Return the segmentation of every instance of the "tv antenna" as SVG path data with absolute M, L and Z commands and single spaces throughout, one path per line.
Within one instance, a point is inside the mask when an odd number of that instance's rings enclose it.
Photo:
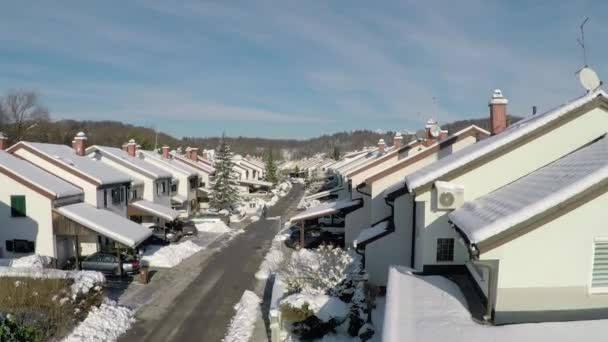
M 584 28 L 585 24 L 588 22 L 589 18 L 587 16 L 579 26 L 580 32 L 580 38 L 577 39 L 577 41 L 582 50 L 583 60 L 583 66 L 584 68 L 588 66 L 587 61 L 587 56 L 585 43 Z

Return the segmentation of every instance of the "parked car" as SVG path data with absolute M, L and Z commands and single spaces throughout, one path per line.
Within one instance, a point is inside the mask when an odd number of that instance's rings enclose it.
M 323 216 L 318 219 L 318 223 L 320 227 L 333 226 L 344 226 L 345 220 L 344 216 L 340 215 L 325 215 L 327 216 Z
M 142 242 L 138 247 L 141 249 L 145 250 L 145 247 L 153 245 L 156 246 L 165 246 L 170 244 L 170 242 L 163 238 L 161 238 L 155 235 L 151 235 L 151 236 Z
M 182 233 L 178 231 L 174 230 L 172 230 L 169 228 L 156 225 L 154 225 L 149 228 L 153 231 L 153 236 L 155 236 L 160 239 L 170 242 L 177 242 L 182 237 Z
M 104 252 L 98 252 L 86 257 L 81 263 L 81 268 L 84 270 L 98 271 L 110 275 L 119 275 L 119 270 L 118 255 Z M 122 263 L 123 272 L 129 275 L 138 274 L 140 266 L 139 261 L 130 255 L 121 255 Z
M 316 248 L 324 244 L 340 247 L 344 247 L 344 235 L 328 233 L 316 228 L 306 228 L 304 231 L 304 248 L 309 249 Z M 300 248 L 300 230 L 295 226 L 288 229 L 289 237 L 285 241 L 285 245 L 290 248 Z
M 173 224 L 174 229 L 181 232 L 184 235 L 196 235 L 198 232 L 194 222 L 190 220 L 186 220 L 188 221 L 178 221 Z

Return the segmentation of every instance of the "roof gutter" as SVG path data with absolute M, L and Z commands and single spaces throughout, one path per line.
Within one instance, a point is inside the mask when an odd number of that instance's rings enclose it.
M 390 215 L 371 225 L 373 227 L 383 222 L 388 221 L 388 225 L 386 231 L 374 237 L 360 243 L 357 243 L 357 247 L 355 249 L 356 253 L 362 256 L 362 266 L 365 267 L 365 250 L 367 245 L 382 238 L 387 235 L 391 234 L 395 229 L 393 217 L 394 211 L 394 207 L 387 203 L 391 208 L 391 215 Z
M 356 186 L 355 190 L 359 193 L 368 197 L 371 197 L 371 194 L 367 193 L 364 192 L 359 189 L 366 187 L 366 183 L 364 182 Z
M 479 260 L 479 251 L 476 244 L 472 243 L 468 237 L 454 222 L 450 220 L 449 223 L 454 230 L 455 230 L 462 240 L 465 246 L 467 246 L 468 253 L 471 260 Z

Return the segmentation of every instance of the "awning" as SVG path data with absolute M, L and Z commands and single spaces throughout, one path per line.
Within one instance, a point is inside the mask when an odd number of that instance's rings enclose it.
M 179 216 L 178 212 L 166 206 L 145 200 L 138 200 L 129 204 L 133 207 L 139 209 L 155 216 L 169 221 L 173 221 Z
M 206 195 L 210 195 L 212 191 L 210 191 L 212 190 L 204 187 L 199 187 L 197 190 L 198 192 Z
M 242 179 L 238 182 L 244 185 L 262 186 L 265 187 L 272 187 L 273 185 L 273 183 L 265 181 L 252 179 L 246 180 Z
M 362 206 L 363 202 L 361 199 L 350 201 L 338 201 L 323 203 L 317 206 L 307 210 L 291 218 L 292 222 L 312 219 L 324 216 L 338 213 L 342 211 L 358 209 Z
M 108 210 L 98 209 L 86 203 L 77 203 L 56 208 L 55 211 L 61 215 L 99 234 L 118 242 L 128 247 L 134 248 L 150 236 L 152 235 L 152 231 L 141 225 Z
M 187 198 L 184 196 L 178 194 L 171 197 L 171 201 L 175 203 L 180 204 L 180 205 L 185 203 L 186 201 L 187 203 Z
M 343 186 L 339 186 L 326 191 L 319 192 L 305 197 L 305 198 L 309 200 L 313 199 L 317 199 L 331 195 L 333 193 L 344 189 L 344 187 Z
M 373 226 L 362 230 L 357 237 L 353 242 L 354 247 L 357 248 L 357 246 L 365 245 L 367 242 L 384 234 L 388 231 L 389 222 L 388 220 L 382 221 Z

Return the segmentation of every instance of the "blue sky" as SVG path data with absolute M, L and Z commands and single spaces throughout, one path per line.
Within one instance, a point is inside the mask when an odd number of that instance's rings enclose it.
M 487 102 L 493 88 L 501 88 L 510 101 L 509 112 L 526 116 L 534 104 L 542 111 L 583 94 L 575 74 L 583 62 L 576 42 L 578 24 L 587 16 L 591 17 L 586 29 L 589 63 L 601 75 L 608 75 L 605 59 L 608 48 L 601 34 L 608 30 L 608 21 L 599 15 L 606 12 L 608 3 L 578 1 L 340 1 L 139 1 L 14 1 L 3 5 L 0 14 L 0 93 L 12 88 L 35 89 L 49 108 L 53 118 L 108 119 L 154 127 L 177 136 L 213 136 L 225 131 L 230 135 L 301 138 L 350 129 L 410 130 L 420 128 L 430 115 L 442 122 L 487 115 Z

